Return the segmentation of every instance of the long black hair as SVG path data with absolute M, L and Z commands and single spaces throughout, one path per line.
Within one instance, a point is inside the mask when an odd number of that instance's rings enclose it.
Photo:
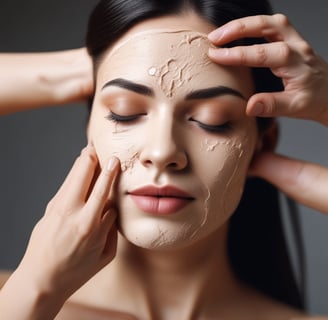
M 252 178 L 246 182 L 244 194 L 239 205 L 230 222 L 228 241 L 228 252 L 231 265 L 236 275 L 239 279 L 275 299 L 300 309 L 304 309 L 304 302 L 295 278 L 288 252 L 286 241 L 284 236 L 278 190 L 263 180 Z M 86 43 L 89 52 L 96 67 L 101 58 L 103 53 L 130 28 L 139 22 L 147 19 L 167 15 L 174 15 L 192 10 L 199 15 L 214 25 L 218 27 L 234 19 L 248 16 L 273 13 L 270 4 L 265 0 L 253 0 L 249 1 L 241 0 L 101 0 L 95 8 L 90 17 L 87 34 Z M 283 89 L 281 80 L 275 77 L 269 69 L 263 68 L 252 69 L 256 92 L 262 92 L 279 91 Z M 272 124 L 272 119 L 257 119 L 259 131 L 262 132 Z M 243 39 L 237 42 L 248 46 L 266 41 L 263 39 Z M 237 45 L 235 43 L 231 43 L 227 46 Z

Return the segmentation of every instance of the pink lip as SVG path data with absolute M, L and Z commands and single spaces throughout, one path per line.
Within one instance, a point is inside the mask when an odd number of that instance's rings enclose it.
M 155 214 L 161 214 L 165 215 L 172 214 L 180 210 L 194 200 L 192 196 L 186 192 L 182 190 L 172 186 L 166 186 L 161 188 L 153 186 L 147 186 L 134 190 L 129 193 L 132 199 L 138 208 L 143 211 L 148 213 Z

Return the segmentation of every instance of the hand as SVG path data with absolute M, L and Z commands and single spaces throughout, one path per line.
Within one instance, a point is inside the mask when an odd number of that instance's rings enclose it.
M 328 214 L 328 169 L 319 165 L 302 161 L 292 159 L 270 152 L 259 154 L 255 159 L 250 171 L 251 175 L 262 177 L 277 187 L 296 201 L 314 209 Z
M 112 201 L 114 183 L 119 171 L 119 162 L 116 157 L 110 159 L 107 167 L 103 168 L 99 176 L 94 184 L 98 162 L 93 146 L 87 146 L 75 163 L 68 176 L 58 192 L 48 205 L 44 216 L 38 223 L 32 233 L 26 253 L 16 272 L 24 273 L 31 287 L 44 293 L 67 298 L 114 258 L 116 251 L 117 232 L 115 224 L 116 213 Z
M 246 111 L 248 115 L 268 117 L 277 116 L 285 116 L 315 120 L 328 126 L 328 64 L 317 55 L 309 45 L 296 31 L 284 15 L 277 14 L 272 16 L 257 16 L 242 18 L 228 23 L 209 34 L 209 39 L 218 47 L 237 39 L 253 37 L 264 37 L 269 43 L 250 46 L 242 46 L 230 48 L 224 48 L 210 49 L 209 56 L 213 61 L 223 65 L 242 65 L 252 67 L 266 67 L 271 69 L 274 74 L 282 79 L 285 88 L 283 92 L 269 93 L 261 93 L 253 95 L 248 102 Z

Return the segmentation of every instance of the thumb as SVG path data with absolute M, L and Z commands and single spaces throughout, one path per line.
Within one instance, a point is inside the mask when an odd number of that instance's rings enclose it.
M 254 95 L 249 99 L 246 110 L 247 115 L 251 116 L 262 117 L 290 116 L 293 111 L 291 107 L 291 102 L 292 98 L 285 92 L 262 93 L 259 93 Z
M 306 162 L 285 157 L 274 153 L 269 152 L 259 154 L 254 160 L 250 169 L 249 175 L 261 177 L 274 185 L 279 189 L 297 201 L 307 206 L 322 212 L 328 213 L 328 200 L 327 196 L 328 174 L 328 169 L 316 164 Z

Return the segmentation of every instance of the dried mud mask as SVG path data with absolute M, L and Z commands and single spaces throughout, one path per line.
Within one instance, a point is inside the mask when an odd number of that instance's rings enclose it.
M 215 230 L 227 220 L 239 201 L 256 137 L 253 128 L 248 128 L 244 125 L 228 134 L 210 134 L 198 127 L 196 122 L 187 121 L 189 113 L 201 122 L 210 121 L 209 125 L 221 124 L 228 120 L 218 111 L 212 114 L 209 110 L 216 107 L 213 102 L 200 108 L 196 100 L 191 107 L 185 102 L 188 95 L 202 89 L 224 86 L 239 90 L 244 97 L 251 92 L 248 73 L 236 69 L 220 66 L 210 61 L 207 55 L 210 44 L 205 34 L 187 30 L 154 29 L 124 37 L 113 47 L 109 49 L 100 66 L 97 77 L 98 87 L 98 102 L 93 110 L 91 126 L 97 152 L 102 163 L 111 155 L 115 155 L 121 160 L 122 172 L 119 185 L 119 194 L 120 230 L 128 240 L 141 247 L 150 248 L 181 246 L 201 238 Z M 192 194 L 197 200 L 180 212 L 167 218 L 150 215 L 137 209 L 127 194 L 127 190 L 150 184 L 163 185 L 176 185 Z M 177 144 L 188 160 L 188 170 L 169 170 L 155 168 L 150 160 L 146 166 L 142 161 L 142 156 L 156 151 L 158 157 L 170 149 L 169 143 Z M 105 84 L 117 79 L 123 79 L 138 85 L 147 86 L 152 94 L 136 93 L 125 87 L 114 86 L 104 89 Z M 122 116 L 146 114 L 130 126 L 123 122 L 102 122 L 109 110 Z M 219 97 L 220 105 L 243 108 L 245 103 L 237 97 Z M 213 115 L 208 117 L 207 111 Z
M 135 61 L 135 56 L 145 67 L 143 77 L 152 83 L 155 82 L 159 89 L 163 92 L 166 97 L 171 98 L 176 94 L 177 90 L 184 88 L 196 77 L 202 72 L 207 72 L 215 65 L 208 57 L 207 53 L 210 46 L 212 46 L 208 39 L 206 34 L 188 30 L 155 29 L 138 33 L 120 42 L 111 49 L 106 61 L 114 60 L 113 67 L 109 72 L 112 77 L 116 70 L 120 70 L 122 65 L 131 61 Z M 140 72 L 140 67 L 137 71 Z M 140 80 L 140 73 L 138 77 Z

